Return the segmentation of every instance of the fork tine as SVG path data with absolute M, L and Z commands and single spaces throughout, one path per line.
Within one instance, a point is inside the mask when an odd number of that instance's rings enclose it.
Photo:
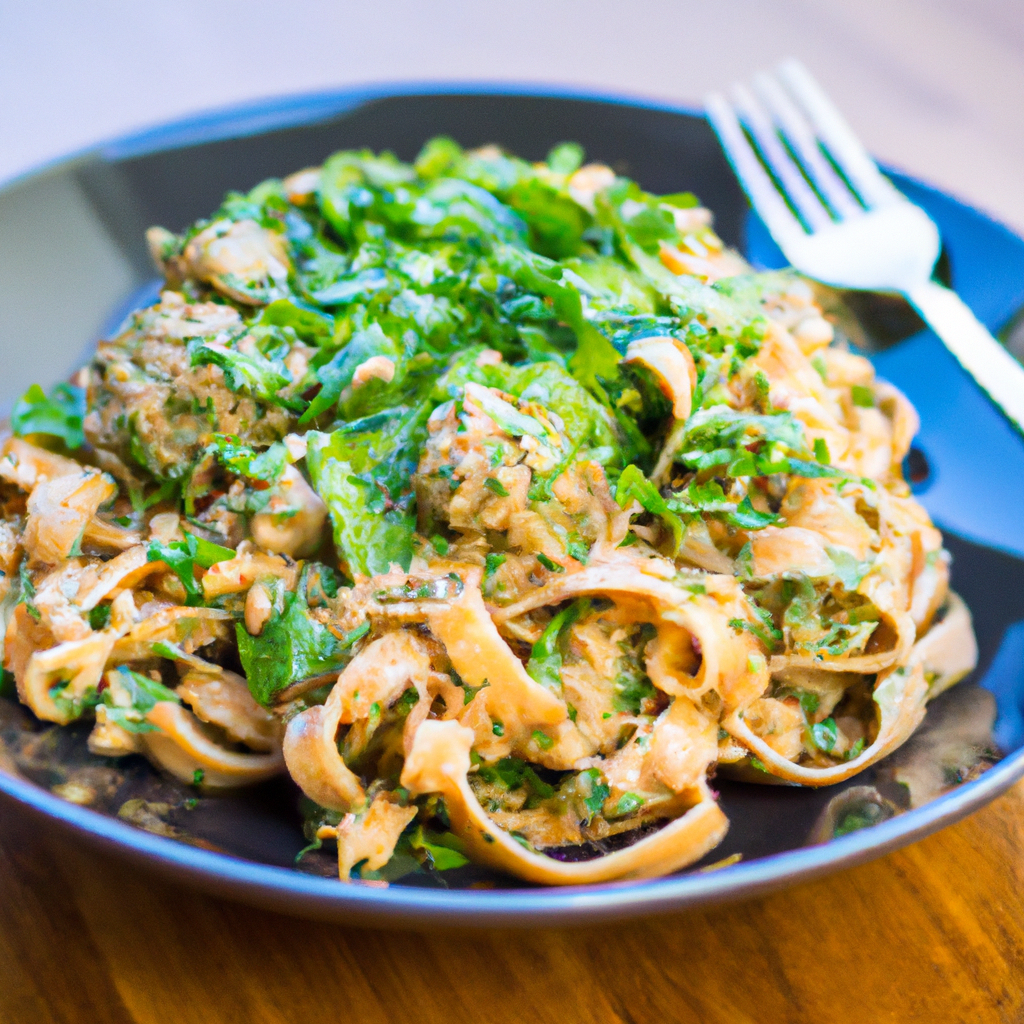
M 805 112 L 819 137 L 828 149 L 839 168 L 859 194 L 866 206 L 887 205 L 903 199 L 896 189 L 884 178 L 862 144 L 836 107 L 802 64 L 795 60 L 788 60 L 779 66 L 776 73 L 796 102 Z
M 758 74 L 754 80 L 754 89 L 789 144 L 796 154 L 803 169 L 839 219 L 845 219 L 861 214 L 863 210 L 856 197 L 824 157 L 811 128 L 804 116 L 796 107 L 779 83 L 768 74 Z
M 715 93 L 708 96 L 705 101 L 707 115 L 739 180 L 758 214 L 765 223 L 772 235 L 778 239 L 805 235 L 803 227 L 782 198 L 761 163 L 743 131 L 735 112 L 722 94 Z
M 749 89 L 742 85 L 735 85 L 733 92 L 739 114 L 754 137 L 765 163 L 780 182 L 785 193 L 813 232 L 831 224 L 831 218 L 827 210 L 807 183 L 799 169 L 781 142 L 770 119 Z

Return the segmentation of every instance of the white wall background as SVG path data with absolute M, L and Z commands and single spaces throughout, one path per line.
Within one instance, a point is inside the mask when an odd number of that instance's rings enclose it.
M 1024 231 L 1024 0 L 588 0 L 374 0 L 0 0 L 0 182 L 95 141 L 183 114 L 251 98 L 369 81 L 482 79 L 581 85 L 694 104 L 706 92 L 793 54 L 802 58 L 836 98 L 876 155 L 953 191 Z

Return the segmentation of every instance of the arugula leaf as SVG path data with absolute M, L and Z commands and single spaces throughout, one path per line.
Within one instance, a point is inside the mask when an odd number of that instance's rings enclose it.
M 409 838 L 409 843 L 412 848 L 425 854 L 431 865 L 436 871 L 444 871 L 460 867 L 470 862 L 463 852 L 463 844 L 453 833 L 447 832 L 439 834 L 425 831 L 422 825 L 419 825 Z
M 131 703 L 127 707 L 115 702 L 115 696 L 111 688 L 103 690 L 102 699 L 107 720 L 133 733 L 141 733 L 155 731 L 156 727 L 145 720 L 145 716 L 160 702 L 182 703 L 180 699 L 174 691 L 147 676 L 129 669 L 123 665 L 118 667 L 117 683 L 128 695 Z
M 684 526 L 678 515 L 669 506 L 653 484 L 636 465 L 629 465 L 623 471 L 619 478 L 616 490 L 616 500 L 621 508 L 625 508 L 634 499 L 648 512 L 661 518 L 671 531 L 677 548 L 683 543 Z
M 188 342 L 187 348 L 192 366 L 215 365 L 223 370 L 226 384 L 232 391 L 248 393 L 257 400 L 274 403 L 297 410 L 304 404 L 296 400 L 281 398 L 278 393 L 292 382 L 291 376 L 282 364 L 276 364 L 258 351 L 251 354 L 212 345 L 200 337 Z
M 720 484 L 712 479 L 700 485 L 694 478 L 685 491 L 675 492 L 666 499 L 666 504 L 669 509 L 683 517 L 687 523 L 703 515 L 718 519 L 730 526 L 745 530 L 758 530 L 777 523 L 780 518 L 777 514 L 760 512 L 754 508 L 748 494 L 738 503 L 728 500 Z
M 562 687 L 561 672 L 564 652 L 572 625 L 590 613 L 591 603 L 590 599 L 578 599 L 554 616 L 533 646 L 526 670 L 532 679 L 556 693 L 561 693 Z
M 236 635 L 240 660 L 252 695 L 264 707 L 272 706 L 277 694 L 299 681 L 340 670 L 349 659 L 345 641 L 340 640 L 324 625 L 311 617 L 304 601 L 299 594 L 285 593 L 282 612 L 275 611 L 258 636 L 250 635 L 242 623 L 236 623 Z
M 397 362 L 399 355 L 399 349 L 395 342 L 386 335 L 378 323 L 373 323 L 365 330 L 357 332 L 350 340 L 331 360 L 316 371 L 317 380 L 321 383 L 321 388 L 299 420 L 300 427 L 329 409 L 337 402 L 344 389 L 350 385 L 357 368 L 368 359 L 375 356 L 383 356 Z
M 48 397 L 38 384 L 33 384 L 15 404 L 11 417 L 11 426 L 15 435 L 21 437 L 33 434 L 43 434 L 60 438 L 69 449 L 80 448 L 85 442 L 83 424 L 86 408 L 86 398 L 84 389 L 66 383 L 55 385 Z
M 186 591 L 186 605 L 191 607 L 203 604 L 203 585 L 195 578 L 195 567 L 208 568 L 219 562 L 235 558 L 235 551 L 186 532 L 184 541 L 173 541 L 167 544 L 155 540 L 150 542 L 147 551 L 147 561 L 162 561 L 178 577 Z
M 214 434 L 212 443 L 209 449 L 230 472 L 248 479 L 274 483 L 280 478 L 289 463 L 288 450 L 279 441 L 260 453 L 245 444 L 236 435 Z
M 334 329 L 334 318 L 318 310 L 298 305 L 294 300 L 278 299 L 266 306 L 260 314 L 257 324 L 282 328 L 290 328 L 300 340 L 313 345 L 323 345 L 331 339 Z
M 576 336 L 577 346 L 568 363 L 569 369 L 577 379 L 602 401 L 606 396 L 598 378 L 613 378 L 617 376 L 620 356 L 609 340 L 584 316 L 582 298 L 579 286 L 567 278 L 564 271 L 557 263 L 537 254 L 504 246 L 495 255 L 499 269 L 522 287 L 551 300 L 558 318 L 571 327 Z
M 575 255 L 580 251 L 584 233 L 592 219 L 587 211 L 572 199 L 564 188 L 557 187 L 550 182 L 535 176 L 521 180 L 507 193 L 506 202 L 523 217 L 528 227 L 531 249 L 555 260 Z

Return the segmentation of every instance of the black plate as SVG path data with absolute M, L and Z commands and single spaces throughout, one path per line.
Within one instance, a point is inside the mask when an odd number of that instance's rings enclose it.
M 437 875 L 414 875 L 386 889 L 338 883 L 328 853 L 315 853 L 291 867 L 303 844 L 294 787 L 286 780 L 224 798 L 200 797 L 161 778 L 137 757 L 119 765 L 88 757 L 82 729 L 46 730 L 10 701 L 0 701 L 0 736 L 18 771 L 0 772 L 0 793 L 70 832 L 69 840 L 90 842 L 203 889 L 283 911 L 371 923 L 566 923 L 654 912 L 759 892 L 867 859 L 927 834 L 991 800 L 1024 774 L 1024 536 L 1018 521 L 1024 503 L 1024 444 L 933 336 L 895 302 L 870 302 L 863 307 L 879 372 L 904 390 L 922 413 L 922 428 L 911 467 L 920 499 L 943 528 L 955 559 L 952 579 L 974 614 L 982 660 L 974 676 L 934 702 L 920 731 L 899 752 L 843 785 L 822 790 L 717 782 L 731 832 L 705 863 L 666 879 L 568 889 L 536 889 L 473 867 Z M 425 139 L 442 132 L 469 146 L 495 141 L 529 158 L 542 158 L 554 143 L 576 138 L 589 153 L 659 193 L 691 188 L 714 210 L 719 233 L 761 267 L 782 265 L 778 252 L 747 207 L 706 121 L 692 113 L 604 97 L 555 96 L 460 87 L 404 93 L 393 89 L 322 94 L 251 106 L 191 119 L 113 143 L 23 180 L 0 194 L 0 356 L 6 369 L 0 398 L 9 402 L 31 382 L 53 383 L 83 362 L 90 346 L 131 308 L 155 295 L 156 284 L 141 236 L 150 223 L 178 229 L 216 207 L 224 193 L 318 162 L 339 147 L 388 148 L 409 160 Z M 942 268 L 982 320 L 996 330 L 1024 303 L 1024 242 L 983 215 L 928 187 L 896 175 L 898 184 L 937 219 L 946 245 Z M 80 797 L 88 788 L 94 809 L 75 805 L 52 792 Z M 725 857 L 737 861 L 710 872 Z

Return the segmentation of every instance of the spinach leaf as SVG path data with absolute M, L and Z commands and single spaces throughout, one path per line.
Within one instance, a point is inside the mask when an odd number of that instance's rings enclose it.
M 351 573 L 373 575 L 387 571 L 393 561 L 408 569 L 412 557 L 415 520 L 411 480 L 426 433 L 427 408 L 411 409 L 400 408 L 343 425 L 331 434 L 309 432 L 307 460 L 314 488 L 328 507 L 332 521 L 336 551 Z
M 16 403 L 11 416 L 11 428 L 18 437 L 34 434 L 44 434 L 61 439 L 69 449 L 80 448 L 85 442 L 83 424 L 86 408 L 85 390 L 74 385 L 63 383 L 55 386 L 48 397 L 38 384 L 33 384 Z
M 292 382 L 291 376 L 282 364 L 275 363 L 258 351 L 249 354 L 212 345 L 199 337 L 187 343 L 191 366 L 216 365 L 223 370 L 226 384 L 233 391 L 242 391 L 263 402 L 271 402 L 296 410 L 305 405 L 298 400 L 281 398 L 278 393 Z
M 572 280 L 558 264 L 540 255 L 509 247 L 503 247 L 495 253 L 495 262 L 501 271 L 526 290 L 550 299 L 559 318 L 572 329 L 576 336 L 577 346 L 568 363 L 569 369 L 579 381 L 601 400 L 606 396 L 598 378 L 613 378 L 617 375 L 620 357 L 613 345 L 584 315 L 580 285 L 585 283 L 579 278 Z
M 644 510 L 662 519 L 672 532 L 676 547 L 682 543 L 684 528 L 679 516 L 672 510 L 654 485 L 636 465 L 630 465 L 625 468 L 620 476 L 616 490 L 616 500 L 620 507 L 625 508 L 635 499 Z
M 291 329 L 299 340 L 314 345 L 323 345 L 331 339 L 334 329 L 334 321 L 332 317 L 318 310 L 298 305 L 295 301 L 287 299 L 279 299 L 264 307 L 256 323 L 260 325 Z
M 218 562 L 229 560 L 235 557 L 235 551 L 186 532 L 184 541 L 171 541 L 168 545 L 156 540 L 150 542 L 147 552 L 147 561 L 162 561 L 178 577 L 186 591 L 186 605 L 191 607 L 203 605 L 203 585 L 195 578 L 195 567 L 209 568 Z
M 117 683 L 128 695 L 130 703 L 127 707 L 118 703 L 111 687 L 103 690 L 102 699 L 107 720 L 133 733 L 141 733 L 155 731 L 156 727 L 145 720 L 145 716 L 159 702 L 181 703 L 180 699 L 176 693 L 158 682 L 143 674 L 133 671 L 122 665 L 117 669 Z
M 579 599 L 555 615 L 545 629 L 541 636 L 533 646 L 526 670 L 532 679 L 556 693 L 560 694 L 562 690 L 561 672 L 564 654 L 572 625 L 590 613 L 591 603 L 590 599 Z
M 240 660 L 252 695 L 264 707 L 272 706 L 276 696 L 294 683 L 340 669 L 347 661 L 349 656 L 342 643 L 326 626 L 312 618 L 301 595 L 289 592 L 284 595 L 282 611 L 275 611 L 258 636 L 252 636 L 240 622 L 235 625 Z
M 463 852 L 464 847 L 460 841 L 451 831 L 439 834 L 425 831 L 421 824 L 414 831 L 408 840 L 411 848 L 424 854 L 434 869 L 440 871 L 455 869 L 470 862 Z
M 210 449 L 230 472 L 248 479 L 272 483 L 279 479 L 289 463 L 288 452 L 283 444 L 275 443 L 262 452 L 257 452 L 251 446 L 244 444 L 236 435 L 214 434 Z

